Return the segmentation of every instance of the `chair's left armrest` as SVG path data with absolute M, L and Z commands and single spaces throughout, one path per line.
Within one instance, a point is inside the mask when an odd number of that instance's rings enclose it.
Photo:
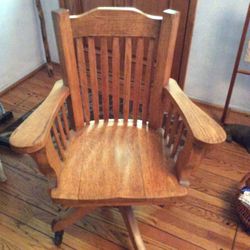
M 174 151 L 173 156 L 177 155 L 176 153 L 178 144 L 181 144 L 181 140 L 185 142 L 176 160 L 176 165 L 178 176 L 180 183 L 187 186 L 190 182 L 188 180 L 193 169 L 197 167 L 200 163 L 207 150 L 211 148 L 214 145 L 224 142 L 226 138 L 226 134 L 223 128 L 189 99 L 187 95 L 182 91 L 175 80 L 171 79 L 170 78 L 168 86 L 164 87 L 164 101 L 164 109 L 168 114 L 168 120 L 164 135 L 169 137 L 168 144 L 169 146 L 173 145 L 172 150 Z
M 66 99 L 69 95 L 69 89 L 63 85 L 63 81 L 59 79 L 55 84 L 53 88 L 48 96 L 38 108 L 17 128 L 12 134 L 10 138 L 10 143 L 12 148 L 16 151 L 22 153 L 34 153 L 41 149 L 45 146 L 50 135 L 50 131 L 53 124 L 54 119 L 62 105 L 63 105 Z

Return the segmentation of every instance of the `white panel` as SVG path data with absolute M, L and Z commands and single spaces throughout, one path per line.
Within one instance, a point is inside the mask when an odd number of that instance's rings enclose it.
M 44 13 L 46 25 L 46 29 L 48 37 L 49 47 L 52 61 L 55 62 L 59 63 L 59 59 L 56 42 L 53 24 L 52 15 L 52 10 L 55 10 L 59 8 L 58 0 L 41 0 L 42 5 Z
M 247 0 L 198 0 L 197 13 L 189 61 L 185 90 L 189 96 L 207 102 L 214 104 L 224 105 L 225 100 L 230 81 L 233 68 L 244 23 L 249 1 Z M 239 76 L 236 82 L 233 95 L 231 102 L 231 107 L 246 111 L 250 111 L 250 76 Z M 241 67 L 250 70 L 250 65 L 243 62 L 244 56 L 243 54 L 242 59 Z M 250 34 L 247 36 L 250 38 Z
M 0 92 L 6 88 L 28 74 L 39 66 L 45 62 L 38 19 L 35 6 L 34 0 L 1 0 L 0 15 Z

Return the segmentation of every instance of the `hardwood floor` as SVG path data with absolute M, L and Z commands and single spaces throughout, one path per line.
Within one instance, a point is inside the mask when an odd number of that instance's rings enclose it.
M 242 230 L 234 210 L 234 201 L 237 190 L 236 185 L 243 175 L 249 171 L 250 156 L 244 149 L 234 143 L 230 144 L 224 143 L 209 153 L 203 161 L 200 167 L 192 177 L 192 184 L 187 197 L 169 200 L 165 207 L 154 206 L 136 207 L 135 211 L 147 250 L 172 249 L 189 250 L 196 249 L 233 249 L 237 250 L 250 249 L 250 238 Z M 2 148 L 0 152 L 0 159 L 2 160 L 8 181 L 0 184 L 0 249 L 56 249 L 52 242 L 52 235 L 50 224 L 59 209 L 50 201 L 46 179 L 39 173 L 32 159 L 26 155 L 19 155 Z M 83 220 L 66 230 L 62 249 L 131 249 L 131 244 L 128 239 L 128 235 L 120 215 L 117 209 L 110 209 L 102 208 L 89 215 Z M 15 119 L 32 108 L 38 103 L 42 101 L 49 92 L 55 80 L 60 78 L 59 67 L 55 67 L 55 77 L 49 79 L 44 68 L 32 77 L 26 80 L 0 98 L 6 109 L 13 111 Z M 250 118 L 245 115 L 231 112 L 228 121 L 250 124 Z M 219 109 L 212 109 L 207 106 L 202 106 L 213 116 L 218 119 L 222 113 Z

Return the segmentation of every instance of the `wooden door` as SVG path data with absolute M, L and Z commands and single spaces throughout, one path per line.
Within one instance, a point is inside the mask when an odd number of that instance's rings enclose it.
M 185 80 L 187 65 L 192 36 L 193 26 L 195 15 L 197 0 L 134 0 L 59 0 L 60 4 L 60 7 L 69 9 L 71 14 L 78 14 L 82 13 L 99 6 L 126 6 L 135 7 L 147 13 L 155 15 L 161 15 L 163 10 L 170 8 L 180 11 L 181 15 L 181 18 L 179 27 L 177 40 L 174 57 L 174 61 L 172 70 L 171 77 L 178 81 L 179 84 L 183 89 Z

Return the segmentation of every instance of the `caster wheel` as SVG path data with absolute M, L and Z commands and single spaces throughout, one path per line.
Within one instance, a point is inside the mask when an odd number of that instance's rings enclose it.
M 63 236 L 64 232 L 62 229 L 62 231 L 58 231 L 54 233 L 54 237 L 53 241 L 56 246 L 60 246 L 63 240 Z M 51 224 L 52 228 L 52 230 L 57 221 L 55 220 L 53 220 Z
M 57 246 L 60 246 L 63 240 L 63 237 L 64 231 L 57 231 L 59 232 L 55 232 L 53 242 L 54 240 L 54 244 Z

